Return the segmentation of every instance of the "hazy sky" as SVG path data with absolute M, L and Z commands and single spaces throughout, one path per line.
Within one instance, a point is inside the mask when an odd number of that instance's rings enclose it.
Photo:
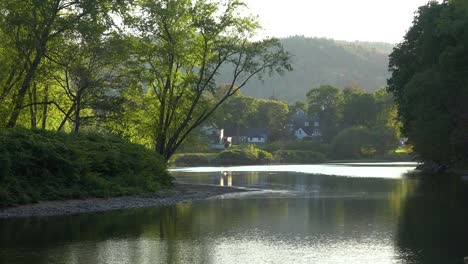
M 324 37 L 352 41 L 356 40 L 369 41 L 378 41 L 394 43 L 400 42 L 412 22 L 415 12 L 419 6 L 426 4 L 429 0 L 245 0 L 253 14 L 258 14 L 267 36 L 282 37 L 296 35 L 302 35 L 316 37 Z

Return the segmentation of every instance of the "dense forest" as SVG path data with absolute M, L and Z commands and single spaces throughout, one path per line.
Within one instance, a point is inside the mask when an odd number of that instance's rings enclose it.
M 468 77 L 467 73 L 468 43 L 468 1 L 453 0 L 441 3 L 433 2 L 419 8 L 412 26 L 405 36 L 404 41 L 397 46 L 390 56 L 390 68 L 392 75 L 388 83 L 388 90 L 394 94 L 403 126 L 402 131 L 409 139 L 420 159 L 425 162 L 426 168 L 433 171 L 443 171 L 449 168 L 466 168 L 468 163 Z
M 280 40 L 285 49 L 292 55 L 292 62 L 294 66 L 294 71 L 288 72 L 283 76 L 273 76 L 264 80 L 253 79 L 243 91 L 245 95 L 261 98 L 268 98 L 272 96 L 284 101 L 293 102 L 303 99 L 309 89 L 323 85 L 331 85 L 339 87 L 357 86 L 372 92 L 385 85 L 389 77 L 388 68 L 388 55 L 393 48 L 393 44 L 383 43 L 358 41 L 354 42 L 338 41 L 330 39 L 316 38 L 311 38 L 296 36 Z M 227 70 L 220 77 L 227 80 L 228 76 L 224 77 Z

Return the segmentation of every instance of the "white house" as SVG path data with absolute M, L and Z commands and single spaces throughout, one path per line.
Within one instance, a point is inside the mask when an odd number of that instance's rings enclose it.
M 265 143 L 266 141 L 266 137 L 262 136 L 250 136 L 252 137 L 248 137 L 247 140 L 248 143 Z
M 292 124 L 289 125 L 289 127 L 296 138 L 302 141 L 304 138 L 319 137 L 322 135 L 320 130 L 320 126 L 318 118 L 311 118 L 313 119 L 308 118 L 306 113 L 300 110 L 292 117 Z

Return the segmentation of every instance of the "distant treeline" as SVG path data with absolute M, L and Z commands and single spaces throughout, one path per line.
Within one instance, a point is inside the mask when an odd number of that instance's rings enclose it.
M 354 42 L 338 41 L 330 39 L 296 36 L 280 40 L 286 50 L 291 53 L 294 70 L 282 76 L 273 76 L 265 80 L 252 80 L 244 90 L 244 94 L 259 98 L 276 97 L 284 101 L 292 102 L 303 99 L 309 89 L 322 85 L 331 85 L 340 87 L 357 86 L 371 92 L 384 85 L 389 77 L 388 68 L 388 55 L 393 48 L 394 44 L 375 42 Z M 229 71 L 226 69 L 221 76 L 225 75 L 227 80 Z

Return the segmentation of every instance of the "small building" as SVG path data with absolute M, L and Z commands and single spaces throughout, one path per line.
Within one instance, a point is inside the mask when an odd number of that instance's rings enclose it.
M 316 138 L 321 136 L 320 130 L 316 128 L 304 126 L 300 127 L 298 127 L 294 129 L 294 135 L 297 139 L 302 140 L 305 138 Z
M 302 140 L 305 138 L 320 138 L 322 135 L 320 129 L 320 123 L 318 117 L 314 117 L 310 118 L 303 110 L 298 110 L 291 118 L 291 123 L 287 126 L 296 139 Z
M 227 129 L 224 136 L 232 138 L 231 142 L 235 144 L 248 143 L 263 143 L 267 142 L 271 132 L 269 128 L 244 128 L 240 129 Z
M 224 133 L 224 129 L 219 129 L 212 126 L 207 126 L 202 128 L 202 129 L 207 136 L 208 136 L 210 144 L 210 148 L 215 149 L 222 149 L 231 147 L 232 139 L 231 137 L 225 137 Z

